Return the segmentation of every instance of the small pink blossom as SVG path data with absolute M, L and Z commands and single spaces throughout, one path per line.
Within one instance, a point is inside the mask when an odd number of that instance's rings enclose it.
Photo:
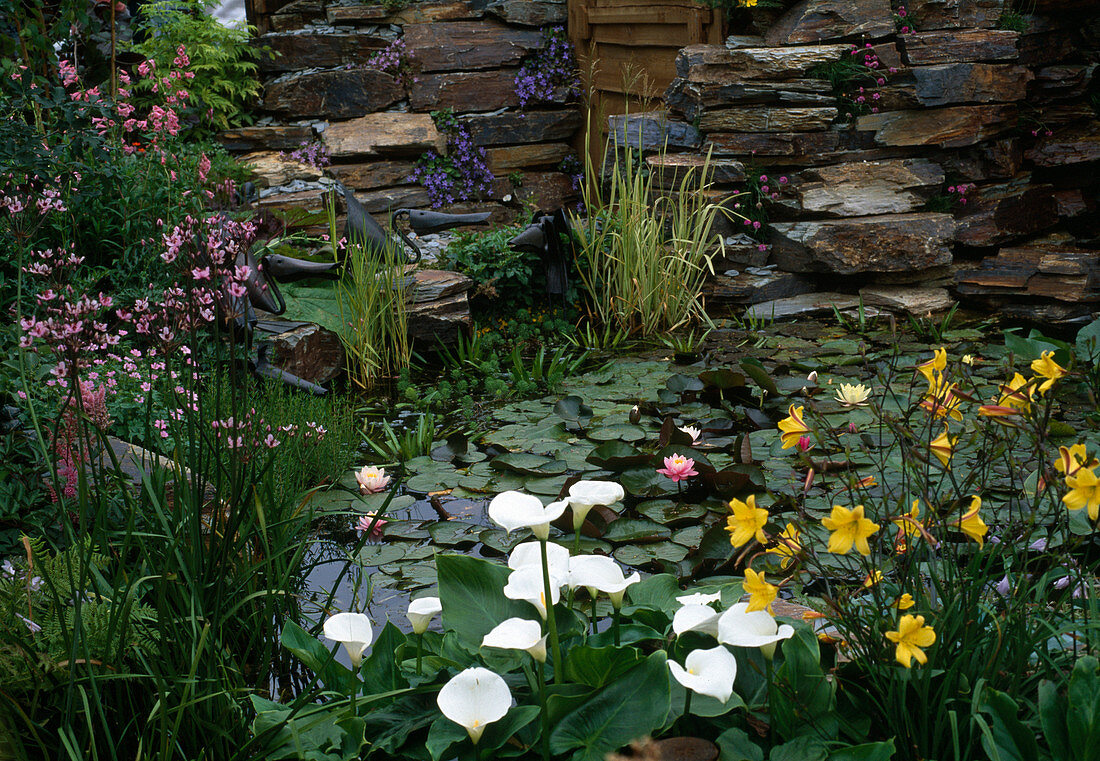
M 665 469 L 657 469 L 657 472 L 670 478 L 674 483 L 698 475 L 698 472 L 694 470 L 695 461 L 692 459 L 679 454 L 674 454 L 673 456 L 664 458 Z
M 367 513 L 359 518 L 355 529 L 361 533 L 370 531 L 370 538 L 375 539 L 380 539 L 384 536 L 382 530 L 388 521 L 376 517 L 376 513 Z

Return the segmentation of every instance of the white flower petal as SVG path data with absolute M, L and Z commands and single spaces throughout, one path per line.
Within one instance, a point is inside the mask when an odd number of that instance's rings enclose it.
M 522 543 L 513 548 L 508 560 L 508 567 L 513 570 L 529 565 L 541 568 L 541 554 L 540 541 Z M 547 542 L 547 558 L 551 576 L 559 578 L 567 578 L 570 560 L 570 554 L 567 548 L 552 542 Z
M 718 641 L 724 644 L 743 647 L 765 647 L 792 636 L 795 630 L 789 625 L 778 626 L 774 618 L 765 610 L 746 612 L 749 603 L 738 603 L 720 616 L 718 623 Z
M 607 481 L 582 481 L 575 482 L 569 489 L 568 503 L 574 506 L 606 506 L 622 500 L 626 496 L 623 487 L 618 483 Z
M 542 627 L 538 622 L 519 618 L 509 618 L 498 625 L 483 637 L 482 646 L 506 649 L 515 649 L 528 651 L 539 662 L 545 661 L 546 655 L 546 636 L 542 634 Z
M 685 605 L 676 611 L 673 620 L 673 629 L 678 637 L 688 631 L 697 631 L 714 636 L 718 634 L 719 613 L 707 605 Z
M 679 596 L 675 599 L 682 605 L 708 605 L 715 602 L 720 602 L 721 598 L 721 593 L 694 593 L 689 595 Z
M 442 612 L 441 600 L 437 597 L 424 597 L 410 602 L 407 613 L 407 617 L 412 625 L 414 634 L 423 634 L 427 629 L 433 617 Z
M 544 507 L 539 498 L 516 491 L 506 491 L 493 498 L 488 509 L 489 518 L 509 532 L 523 528 L 531 528 L 539 539 L 544 539 L 548 536 L 550 523 L 562 515 L 567 505 L 565 501 L 554 502 Z
M 446 718 L 464 727 L 476 745 L 487 725 L 504 717 L 511 706 L 512 696 L 503 678 L 490 670 L 480 667 L 474 667 L 465 670 L 453 677 L 440 689 L 437 698 L 437 705 Z
M 324 622 L 323 627 L 324 636 L 328 639 L 343 644 L 352 662 L 353 666 L 357 668 L 361 662 L 363 654 L 373 641 L 373 630 L 370 620 L 365 614 L 359 613 L 344 612 L 333 615 Z
M 734 656 L 722 646 L 709 649 L 692 651 L 686 658 L 684 668 L 674 661 L 667 661 L 673 676 L 684 687 L 697 693 L 715 698 L 725 704 L 732 696 L 737 670 L 737 662 Z
M 534 566 L 524 566 L 511 572 L 503 591 L 508 599 L 523 600 L 529 602 L 536 608 L 542 618 L 546 619 L 547 609 L 542 568 Z M 560 599 L 560 592 L 561 580 L 551 576 L 551 606 L 557 603 Z

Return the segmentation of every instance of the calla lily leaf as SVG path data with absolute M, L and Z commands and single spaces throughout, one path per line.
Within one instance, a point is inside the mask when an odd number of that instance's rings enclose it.
M 603 687 L 639 664 L 643 659 L 642 651 L 632 647 L 603 647 L 575 646 L 569 650 L 566 659 L 566 677 L 569 681 L 578 682 L 597 688 Z

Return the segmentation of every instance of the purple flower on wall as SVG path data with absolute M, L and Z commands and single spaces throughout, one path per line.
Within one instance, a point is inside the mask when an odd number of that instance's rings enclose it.
M 547 101 L 553 98 L 556 88 L 564 87 L 571 98 L 580 92 L 580 82 L 573 47 L 567 38 L 564 27 L 554 27 L 544 32 L 542 46 L 522 66 L 515 80 L 517 94 L 521 107 L 526 107 L 531 101 Z

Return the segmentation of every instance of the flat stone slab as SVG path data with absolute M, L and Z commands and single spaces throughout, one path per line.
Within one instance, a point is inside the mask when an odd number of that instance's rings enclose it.
M 813 278 L 795 273 L 785 272 L 770 268 L 749 267 L 742 270 L 730 270 L 738 274 L 721 274 L 707 280 L 704 285 L 703 296 L 708 307 L 718 306 L 754 304 L 813 292 L 816 288 Z
M 699 122 L 699 129 L 705 132 L 813 132 L 827 129 L 838 115 L 838 109 L 834 107 L 765 107 L 726 108 L 703 112 Z
M 951 215 L 936 213 L 909 213 L 819 221 L 779 222 L 771 224 L 772 261 L 788 271 L 825 272 L 844 275 L 868 272 L 890 272 L 922 270 L 952 262 L 951 246 L 956 222 Z
M 693 45 L 681 49 L 676 58 L 676 76 L 695 82 L 723 84 L 736 81 L 779 80 L 803 77 L 812 66 L 836 61 L 848 53 L 850 46 L 846 44 L 834 44 L 787 47 L 731 48 L 715 45 Z
M 796 45 L 850 37 L 876 38 L 891 35 L 895 30 L 892 8 L 888 0 L 801 0 L 780 17 L 765 33 L 765 41 L 771 45 Z
M 1073 127 L 1058 131 L 1052 136 L 1041 139 L 1036 145 L 1025 153 L 1026 158 L 1038 166 L 1051 167 L 1095 161 L 1100 161 L 1100 127 L 1095 122 L 1085 127 Z
M 956 303 L 945 288 L 891 286 L 876 286 L 860 289 L 860 296 L 865 304 L 884 308 L 896 312 L 904 312 L 917 317 L 950 309 Z
M 1036 77 L 1026 67 L 1010 64 L 969 63 L 950 63 L 937 65 L 912 67 L 909 71 L 916 81 L 915 94 L 919 103 L 924 106 L 938 106 L 962 103 L 1014 102 L 1024 100 L 1027 94 L 1027 84 Z
M 262 151 L 244 155 L 239 161 L 252 170 L 254 183 L 261 188 L 283 186 L 297 180 L 312 182 L 322 177 L 322 170 L 309 164 L 288 157 L 281 152 L 269 151 Z
M 538 30 L 512 28 L 496 21 L 455 21 L 409 24 L 404 27 L 404 39 L 409 50 L 414 51 L 417 63 L 424 72 L 450 71 L 494 68 L 519 64 L 529 53 L 541 46 L 542 34 Z
M 624 115 L 612 115 L 608 117 L 608 130 L 615 140 L 622 144 L 647 151 L 659 151 L 665 149 L 693 149 L 699 147 L 702 141 L 702 136 L 697 128 L 688 123 L 674 118 L 666 111 L 660 110 Z
M 920 32 L 899 36 L 899 42 L 909 64 L 916 65 L 984 61 L 1010 61 L 1019 58 L 1018 42 L 1020 36 L 1018 31 L 987 29 L 959 29 L 961 30 Z
M 830 314 L 836 309 L 847 309 L 859 306 L 859 298 L 851 295 L 833 292 L 818 292 L 805 294 L 758 303 L 749 307 L 744 313 L 745 318 L 759 320 L 777 320 L 803 316 Z
M 878 145 L 899 146 L 937 145 L 945 148 L 964 147 L 1001 134 L 1015 128 L 1017 120 L 1017 109 L 1014 104 L 959 106 L 938 109 L 894 111 L 861 116 L 857 118 L 856 130 L 875 130 L 874 140 Z
M 922 205 L 944 183 L 944 172 L 938 165 L 925 159 L 899 159 L 894 160 L 867 162 L 854 162 L 803 170 L 794 177 L 788 188 L 780 186 L 782 195 L 775 203 L 799 211 L 851 217 L 912 212 Z
M 369 114 L 356 119 L 328 124 L 323 136 L 330 153 L 334 158 L 380 155 L 401 155 L 418 156 L 426 150 L 442 151 L 446 143 L 429 114 L 385 112 Z
M 292 115 L 296 118 L 311 116 L 333 119 L 350 118 L 382 110 L 402 99 L 405 95 L 403 87 L 389 74 L 371 69 L 354 69 L 315 72 L 291 76 L 265 84 L 262 105 L 262 109 Z
M 922 31 L 941 29 L 980 28 L 992 28 L 996 26 L 1004 12 L 1005 0 L 909 0 L 906 5 L 909 14 L 917 28 Z

